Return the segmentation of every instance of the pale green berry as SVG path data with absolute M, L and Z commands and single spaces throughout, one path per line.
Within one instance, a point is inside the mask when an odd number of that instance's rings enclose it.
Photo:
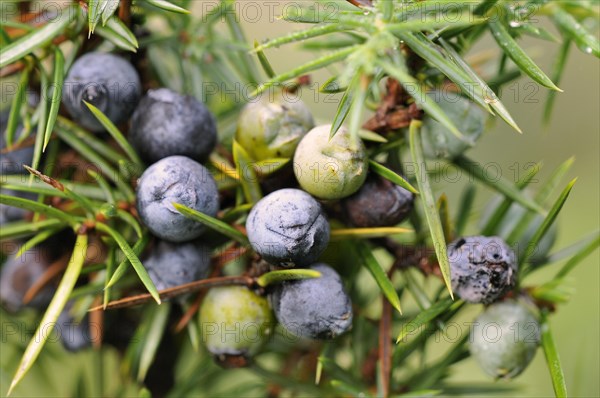
M 434 91 L 427 94 L 429 98 L 437 103 L 437 104 L 446 114 L 463 136 L 462 140 L 451 132 L 451 131 L 435 119 L 428 115 L 424 116 L 422 133 L 423 147 L 425 155 L 430 158 L 454 158 L 460 155 L 468 149 L 473 146 L 484 130 L 487 117 L 486 112 L 473 102 L 464 97 L 459 94 L 446 91 Z
M 293 95 L 285 93 L 279 93 L 272 96 L 265 94 L 258 101 L 247 104 L 240 113 L 236 135 L 236 140 L 248 153 L 254 160 L 262 160 L 274 158 L 291 158 L 300 140 L 308 131 L 314 127 L 314 121 L 309 109 L 303 101 Z
M 348 196 L 358 191 L 366 180 L 368 169 L 368 161 L 365 147 L 360 138 L 352 135 L 347 129 L 342 127 L 331 140 L 329 140 L 331 125 L 321 125 L 309 131 L 299 144 L 294 157 L 294 173 L 302 189 L 314 196 L 323 199 L 340 199 Z
M 238 356 L 249 359 L 260 350 L 271 334 L 274 324 L 274 319 L 267 299 L 259 296 L 245 286 L 224 286 L 210 289 L 203 300 L 200 312 L 200 322 L 202 337 L 208 351 L 214 355 L 219 362 L 224 362 L 228 356 Z
M 470 341 L 470 352 L 482 369 L 492 377 L 509 379 L 517 376 L 524 371 L 535 355 L 540 339 L 540 326 L 536 318 L 524 305 L 513 300 L 509 300 L 491 305 L 475 320 Z

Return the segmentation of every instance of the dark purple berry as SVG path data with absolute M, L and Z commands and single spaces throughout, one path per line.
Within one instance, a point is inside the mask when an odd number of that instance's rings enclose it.
M 381 177 L 372 174 L 358 192 L 351 196 L 342 200 L 341 204 L 345 215 L 348 221 L 353 225 L 357 227 L 376 227 L 393 226 L 403 221 L 409 214 L 413 207 L 414 195 L 409 191 Z

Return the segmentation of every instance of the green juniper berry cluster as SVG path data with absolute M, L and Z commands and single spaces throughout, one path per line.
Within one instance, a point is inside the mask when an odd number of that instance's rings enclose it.
M 552 252 L 557 230 L 555 221 L 575 182 L 571 181 L 557 196 L 556 189 L 572 162 L 567 160 L 535 193 L 528 188 L 539 167 L 516 181 L 486 179 L 484 170 L 466 156 L 495 116 L 521 131 L 497 94 L 502 86 L 524 75 L 550 90 L 545 116 L 549 117 L 569 45 L 599 57 L 600 44 L 587 25 L 599 12 L 591 2 L 507 1 L 442 1 L 316 1 L 287 6 L 281 17 L 293 27 L 287 35 L 253 45 L 244 35 L 234 0 L 217 1 L 198 16 L 195 2 L 92 0 L 62 3 L 53 19 L 29 2 L 6 2 L 2 7 L 15 17 L 2 23 L 1 77 L 14 79 L 17 89 L 2 113 L 2 161 L 0 219 L 3 260 L 0 279 L 3 320 L 29 316 L 39 326 L 24 348 L 23 356 L 6 371 L 15 372 L 8 393 L 18 391 L 49 339 L 45 326 L 52 324 L 67 351 L 96 350 L 101 389 L 106 379 L 103 359 L 114 349 L 121 365 L 112 391 L 78 390 L 74 395 L 216 396 L 225 395 L 390 396 L 444 394 L 452 366 L 471 356 L 491 378 L 513 379 L 526 369 L 541 345 L 557 397 L 566 395 L 566 386 L 547 318 L 565 300 L 564 277 L 599 245 L 597 234 L 576 244 L 554 279 L 535 285 L 526 284 L 528 275 L 557 261 Z M 496 193 L 474 235 L 465 235 L 475 188 L 470 184 L 459 199 L 435 194 L 427 168 L 428 161 L 442 161 L 471 175 L 481 186 Z M 481 313 L 439 362 L 423 360 L 419 368 L 406 365 L 426 356 L 426 344 L 462 311 L 480 305 Z M 339 97 L 339 109 L 325 121 L 316 121 L 301 93 L 311 74 L 325 68 L 333 73 L 319 91 Z M 524 35 L 564 42 L 551 80 L 517 42 Z M 464 57 L 487 31 L 499 46 L 497 75 L 485 76 Z M 311 61 L 277 75 L 265 52 L 294 42 L 315 53 Z M 242 84 L 253 88 L 250 97 L 232 99 L 223 94 Z M 560 31 L 560 40 L 532 20 L 546 16 Z M 234 382 L 230 367 L 248 372 Z M 490 385 L 489 393 L 503 392 L 503 386 Z M 449 203 L 458 205 L 456 215 L 449 215 Z M 414 301 L 417 308 L 402 309 Z

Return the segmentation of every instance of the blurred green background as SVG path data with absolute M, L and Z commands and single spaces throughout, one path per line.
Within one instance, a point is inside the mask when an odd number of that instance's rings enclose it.
M 525 133 L 521 136 L 500 121 L 491 127 L 468 156 L 482 163 L 496 162 L 504 177 L 514 181 L 515 165 L 522 173 L 529 163 L 543 161 L 544 169 L 538 174 L 540 183 L 560 164 L 571 156 L 575 156 L 575 163 L 563 185 L 570 179 L 578 177 L 577 183 L 561 214 L 558 239 L 553 250 L 564 247 L 597 230 L 600 225 L 600 162 L 600 64 L 598 60 L 573 48 L 560 86 L 565 92 L 558 95 L 551 123 L 547 126 L 542 125 L 542 114 L 548 91 L 523 78 L 505 88 L 501 97 Z M 568 389 L 572 396 L 600 396 L 600 256 L 597 250 L 582 263 L 569 279 L 574 291 L 571 302 L 559 307 L 551 322 L 565 372 Z M 97 378 L 88 370 L 95 354 L 89 351 L 67 358 L 57 344 L 49 344 L 39 361 L 18 390 L 16 396 L 48 395 L 52 390 L 66 395 L 73 390 L 78 375 L 86 374 L 85 379 L 91 382 Z M 262 41 L 302 27 L 276 19 L 286 2 L 263 2 L 241 1 L 240 14 L 249 40 Z M 511 396 L 545 397 L 554 395 L 541 349 L 530 367 L 513 384 L 519 387 Z M 330 97 L 317 93 L 316 87 L 330 77 L 326 72 L 312 75 L 313 85 L 303 90 L 302 97 L 313 110 L 318 122 L 328 122 L 334 115 L 340 96 Z M 13 366 L 27 341 L 14 345 L 14 338 L 7 341 L 4 328 L 1 349 L 0 394 L 4 395 L 14 371 Z M 276 71 L 288 70 L 312 58 L 311 54 L 294 45 L 268 51 L 267 55 Z M 550 71 L 558 46 L 553 43 L 525 39 L 526 47 L 546 71 Z M 469 358 L 453 368 L 452 382 L 492 382 Z M 439 194 L 446 192 L 452 211 L 456 208 L 467 179 L 463 178 L 454 184 L 440 184 L 436 186 Z M 492 194 L 484 187 L 479 187 L 469 232 L 476 232 L 479 215 Z M 493 51 L 494 59 L 501 54 L 494 43 L 487 37 L 472 53 Z M 106 354 L 109 380 L 118 369 L 116 354 L 112 351 Z M 536 274 L 529 282 L 547 281 L 556 270 L 556 265 Z M 430 347 L 440 355 L 448 344 Z M 490 61 L 488 71 L 493 72 L 496 65 Z M 473 306 L 472 315 L 476 315 L 481 308 Z M 201 10 L 203 6 L 199 1 L 196 7 Z M 467 315 L 460 320 L 470 320 Z M 0 320 L 5 320 L 3 311 Z

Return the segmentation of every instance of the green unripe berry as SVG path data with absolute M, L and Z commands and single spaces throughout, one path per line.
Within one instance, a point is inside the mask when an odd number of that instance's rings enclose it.
M 426 116 L 423 120 L 423 147 L 425 155 L 430 158 L 454 158 L 460 155 L 468 149 L 473 146 L 484 130 L 487 115 L 485 111 L 476 104 L 459 94 L 446 91 L 435 91 L 427 94 L 430 99 L 434 100 L 450 119 L 463 135 L 464 140 L 461 140 L 442 124 L 430 116 Z
M 273 158 L 291 158 L 300 140 L 314 125 L 314 121 L 309 109 L 304 102 L 290 94 L 279 93 L 272 98 L 268 95 L 263 95 L 258 101 L 247 104 L 241 112 L 238 122 L 238 128 L 236 132 L 236 139 L 239 144 L 244 147 L 250 156 L 256 160 L 263 160 Z
M 294 173 L 302 189 L 314 196 L 323 199 L 340 199 L 357 192 L 366 180 L 368 169 L 368 160 L 364 145 L 359 137 L 352 136 L 348 130 L 342 127 L 330 141 L 329 136 L 332 125 L 321 125 L 309 131 L 299 144 L 294 157 Z
M 537 320 L 528 309 L 516 301 L 511 300 L 494 304 L 489 307 L 475 320 L 470 343 L 470 352 L 482 369 L 492 377 L 509 379 L 517 376 L 524 371 L 535 355 L 540 339 L 540 326 Z
M 271 334 L 274 323 L 273 316 L 267 299 L 259 296 L 245 286 L 224 286 L 210 289 L 204 299 L 200 311 L 200 322 L 202 337 L 208 351 L 215 355 L 216 359 L 223 363 L 228 356 L 240 356 L 247 360 L 259 351 Z

